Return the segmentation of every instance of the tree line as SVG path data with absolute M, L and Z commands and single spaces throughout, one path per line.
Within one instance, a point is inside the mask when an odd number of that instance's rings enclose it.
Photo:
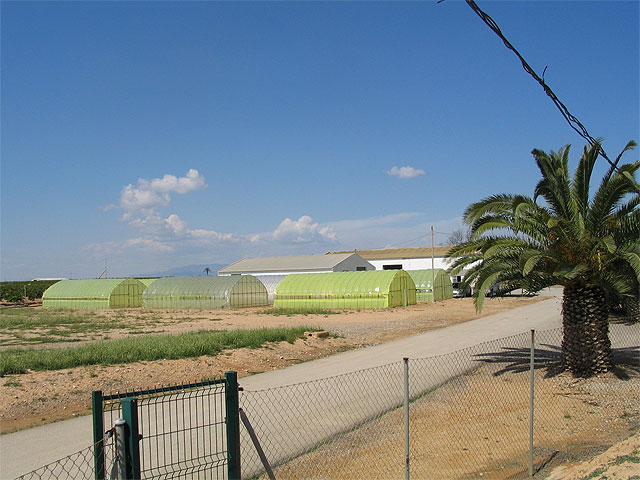
M 31 300 L 41 299 L 45 290 L 60 280 L 43 280 L 39 281 L 35 280 L 33 281 L 18 281 L 0 282 L 0 299 L 6 302 L 15 303 L 21 302 L 26 299 Z

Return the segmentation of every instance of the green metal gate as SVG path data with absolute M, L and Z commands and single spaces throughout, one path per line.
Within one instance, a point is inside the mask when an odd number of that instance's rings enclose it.
M 127 478 L 144 479 L 240 479 L 240 452 L 237 372 L 227 372 L 224 379 L 137 391 L 105 395 L 100 391 L 94 391 L 92 397 L 94 441 L 104 438 L 105 426 L 110 429 L 120 417 L 126 421 L 125 445 Z M 104 480 L 110 473 L 105 471 L 104 452 L 97 448 L 94 455 L 95 480 Z

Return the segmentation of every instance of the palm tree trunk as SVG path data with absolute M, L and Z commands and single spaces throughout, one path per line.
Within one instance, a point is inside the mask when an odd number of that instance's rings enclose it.
M 606 372 L 612 367 L 611 352 L 611 345 L 608 335 L 608 310 L 604 292 L 600 287 L 566 286 L 563 293 L 563 304 L 562 308 L 563 322 L 563 333 L 562 348 L 566 368 L 576 377 L 587 377 Z

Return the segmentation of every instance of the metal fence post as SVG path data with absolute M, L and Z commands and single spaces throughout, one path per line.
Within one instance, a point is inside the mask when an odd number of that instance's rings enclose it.
M 534 392 L 535 376 L 534 372 L 535 342 L 535 330 L 532 328 L 531 333 L 530 362 L 530 407 L 529 442 L 529 476 L 533 477 L 533 452 L 534 444 L 533 446 L 534 426 Z
M 404 416 L 405 438 L 405 480 L 409 480 L 410 476 L 410 445 L 409 424 L 410 420 L 409 413 L 409 358 L 403 358 L 404 364 Z
M 228 480 L 241 480 L 240 450 L 239 403 L 238 391 L 237 372 L 233 371 L 229 371 L 225 373 L 225 404 L 226 416 L 225 420 L 226 428 L 228 452 Z
M 114 422 L 115 433 L 116 463 L 116 480 L 127 480 L 127 461 L 126 438 L 126 423 L 124 419 L 120 418 Z
M 104 480 L 105 476 L 104 447 L 104 431 L 103 408 L 103 402 L 102 391 L 92 391 L 92 406 L 93 428 L 94 456 L 94 474 L 95 480 Z
M 139 445 L 140 441 L 137 402 L 137 398 L 126 398 L 121 401 L 123 419 L 126 423 L 125 443 L 127 455 L 126 479 L 139 480 L 141 476 L 140 469 L 140 452 Z

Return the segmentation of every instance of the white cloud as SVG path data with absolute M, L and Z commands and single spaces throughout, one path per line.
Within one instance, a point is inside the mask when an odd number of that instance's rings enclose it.
M 410 166 L 399 167 L 394 165 L 391 170 L 387 171 L 387 175 L 394 176 L 401 179 L 406 179 L 413 178 L 417 176 L 424 175 L 425 171 L 421 169 L 416 169 Z
M 120 198 L 120 206 L 124 212 L 123 219 L 126 220 L 137 214 L 150 215 L 157 207 L 165 207 L 169 205 L 171 201 L 170 193 L 183 194 L 202 189 L 207 187 L 205 180 L 196 169 L 190 169 L 185 176 L 179 178 L 173 175 L 166 174 L 161 178 L 156 178 L 149 180 L 141 178 L 135 186 L 131 184 L 124 187 Z
M 171 230 L 176 234 L 180 234 L 184 232 L 187 224 L 182 220 L 175 214 L 170 214 L 164 221 L 167 226 Z
M 143 179 L 139 179 L 140 186 L 153 191 L 165 193 L 173 192 L 183 194 L 202 189 L 207 187 L 204 177 L 200 176 L 198 170 L 190 168 L 185 177 L 178 178 L 173 175 L 166 174 L 160 179 L 152 179 L 150 182 Z
M 336 240 L 335 232 L 329 226 L 322 226 L 318 223 L 314 223 L 312 218 L 306 215 L 301 217 L 296 221 L 286 217 L 273 232 L 273 239 L 281 242 L 302 243 L 327 240 L 332 241 Z
M 187 234 L 194 239 L 210 241 L 225 241 L 234 240 L 241 241 L 243 237 L 239 235 L 227 233 L 220 233 L 212 230 L 200 229 L 187 230 Z
M 126 241 L 122 244 L 122 248 L 126 250 L 134 248 L 142 249 L 149 252 L 154 253 L 162 252 L 163 253 L 173 252 L 174 251 L 173 247 L 167 244 L 156 239 L 150 238 L 134 238 Z

